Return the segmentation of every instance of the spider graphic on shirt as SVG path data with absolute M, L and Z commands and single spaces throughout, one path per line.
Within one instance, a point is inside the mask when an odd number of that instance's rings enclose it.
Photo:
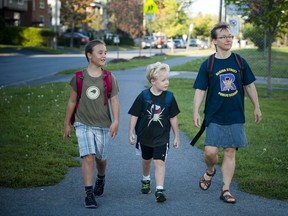
M 163 125 L 161 121 L 162 117 L 162 114 L 165 109 L 164 107 L 161 111 L 161 107 L 155 104 L 153 104 L 150 109 L 151 110 L 147 110 L 148 114 L 149 113 L 148 117 L 150 120 L 148 123 L 148 128 L 149 126 L 152 121 L 156 122 L 160 122 L 159 123 L 163 128 Z

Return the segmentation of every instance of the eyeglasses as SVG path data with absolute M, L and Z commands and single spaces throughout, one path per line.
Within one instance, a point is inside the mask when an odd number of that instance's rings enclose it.
M 218 37 L 216 38 L 221 40 L 224 39 L 226 40 L 227 39 L 233 39 L 235 37 L 232 35 L 228 35 L 230 36 L 224 36 Z

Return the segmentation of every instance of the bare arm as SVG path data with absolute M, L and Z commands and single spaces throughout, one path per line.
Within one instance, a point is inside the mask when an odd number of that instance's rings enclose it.
M 260 108 L 258 97 L 257 91 L 254 83 L 252 83 L 244 87 L 254 107 L 254 118 L 256 123 L 259 124 L 261 122 L 262 118 L 262 114 Z
M 71 91 L 70 96 L 66 110 L 66 113 L 64 121 L 64 135 L 63 137 L 65 141 L 69 136 L 70 138 L 71 133 L 70 120 L 75 108 L 77 100 L 77 92 L 75 92 L 72 88 Z
M 206 91 L 198 89 L 196 89 L 195 92 L 194 96 L 193 111 L 193 120 L 195 127 L 196 127 L 200 128 L 201 126 L 200 112 L 200 108 L 204 98 L 205 94 Z
M 178 148 L 180 145 L 179 129 L 178 124 L 178 119 L 176 115 L 175 117 L 171 118 L 170 117 L 170 122 L 172 129 L 174 133 L 174 141 L 173 146 L 174 148 Z
M 130 144 L 135 144 L 136 142 L 136 138 L 134 132 L 135 127 L 138 119 L 138 117 L 136 116 L 131 115 L 129 125 L 129 140 Z
M 118 95 L 114 95 L 116 96 L 111 97 L 111 110 L 112 108 L 113 121 L 109 129 L 110 134 L 113 140 L 117 134 L 119 126 L 119 117 L 120 111 L 119 104 Z

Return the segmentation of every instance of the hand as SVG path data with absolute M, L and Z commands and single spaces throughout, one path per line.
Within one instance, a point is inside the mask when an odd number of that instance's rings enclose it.
M 66 125 L 64 129 L 64 133 L 63 137 L 64 141 L 66 141 L 68 137 L 69 139 L 71 136 L 71 129 L 69 124 L 67 127 Z
M 261 109 L 257 109 L 254 111 L 254 115 L 255 123 L 258 124 L 262 121 L 262 114 L 260 110 Z
M 174 141 L 173 147 L 177 149 L 177 147 L 178 149 L 180 145 L 180 141 L 179 138 L 175 138 Z
M 195 127 L 200 128 L 201 126 L 201 121 L 199 113 L 194 113 L 193 116 L 193 122 Z
M 129 138 L 130 145 L 131 144 L 133 145 L 136 144 L 136 138 L 134 134 L 132 133 L 130 133 Z
M 114 139 L 116 137 L 118 130 L 118 124 L 119 123 L 113 122 L 110 127 L 109 129 L 109 133 L 110 133 L 112 139 Z

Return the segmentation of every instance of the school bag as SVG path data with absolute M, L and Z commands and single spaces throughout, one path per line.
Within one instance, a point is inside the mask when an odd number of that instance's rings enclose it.
M 75 115 L 78 108 L 82 92 L 83 82 L 83 71 L 79 71 L 75 72 L 77 91 L 77 98 L 76 105 L 74 109 L 73 113 L 70 120 L 71 125 L 73 125 L 75 121 Z M 104 91 L 104 104 L 105 106 L 108 102 L 108 98 L 110 98 L 112 90 L 112 75 L 110 71 L 104 69 L 103 72 Z
M 143 89 L 142 94 L 143 100 L 144 102 L 141 113 L 140 114 L 138 117 L 135 128 L 135 134 L 137 135 L 137 139 L 141 134 L 143 130 L 142 127 L 143 121 L 147 113 L 148 106 L 152 104 L 152 101 L 150 95 L 150 89 L 148 88 L 144 90 Z M 164 101 L 164 105 L 165 109 L 171 110 L 170 109 L 173 97 L 173 93 L 169 91 L 166 91 L 165 99 Z M 137 142 L 138 144 L 138 141 Z
M 213 80 L 213 76 L 212 72 L 215 59 L 215 55 L 217 53 L 215 53 L 211 55 L 210 55 L 208 59 L 206 68 L 207 76 L 209 77 L 208 82 L 208 86 L 209 84 L 207 95 L 211 92 L 209 92 L 210 86 Z M 243 81 L 244 66 L 243 59 L 239 54 L 235 53 L 232 53 L 234 56 L 238 66 L 240 70 L 239 70 L 242 83 Z M 205 123 L 205 116 L 199 131 L 195 136 L 190 143 L 190 145 L 194 146 L 205 130 L 206 128 Z M 205 114 L 207 103 L 207 99 L 208 97 L 206 96 L 205 106 L 204 108 L 204 112 Z

